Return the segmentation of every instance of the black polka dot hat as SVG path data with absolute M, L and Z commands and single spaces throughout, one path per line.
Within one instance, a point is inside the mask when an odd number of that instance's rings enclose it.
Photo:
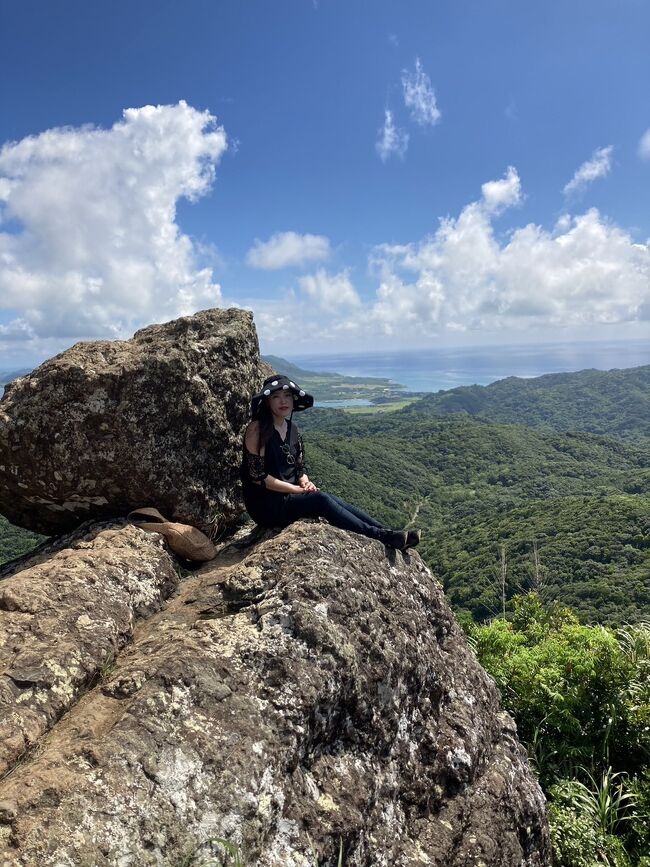
M 253 419 L 257 418 L 263 405 L 264 398 L 280 390 L 288 390 L 292 391 L 294 398 L 294 405 L 293 412 L 301 411 L 309 408 L 313 406 L 314 399 L 294 382 L 284 375 L 275 375 L 266 379 L 263 384 L 261 392 L 253 397 L 251 401 L 251 414 Z

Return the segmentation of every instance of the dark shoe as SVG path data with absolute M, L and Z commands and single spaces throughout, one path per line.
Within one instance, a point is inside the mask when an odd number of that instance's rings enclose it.
M 378 538 L 385 546 L 401 550 L 405 550 L 407 542 L 407 532 L 402 530 L 394 530 L 386 529 L 380 531 Z
M 421 531 L 418 529 L 412 529 L 407 531 L 406 543 L 405 548 L 409 548 L 416 547 L 419 543 L 421 539 Z

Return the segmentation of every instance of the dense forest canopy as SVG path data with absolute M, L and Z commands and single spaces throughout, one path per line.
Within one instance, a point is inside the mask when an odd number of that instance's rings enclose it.
M 609 371 L 585 370 L 575 373 L 550 374 L 530 379 L 510 377 L 486 386 L 461 387 L 430 395 L 413 406 L 413 410 L 428 415 L 440 415 L 450 413 L 464 413 L 502 423 L 519 423 L 541 429 L 562 431 L 577 430 L 619 437 L 631 441 L 650 440 L 650 365 L 635 368 Z

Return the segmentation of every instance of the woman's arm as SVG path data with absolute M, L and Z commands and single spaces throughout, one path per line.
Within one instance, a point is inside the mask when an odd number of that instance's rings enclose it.
M 263 477 L 255 478 L 251 476 L 251 481 L 255 484 L 264 486 L 269 490 L 282 493 L 297 494 L 301 494 L 307 492 L 304 487 L 281 480 L 265 473 Z M 245 447 L 250 456 L 258 458 L 263 458 L 264 454 L 264 448 L 260 449 L 259 440 L 259 425 L 257 421 L 251 422 L 246 430 L 245 439 Z
M 314 492 L 319 490 L 313 482 L 311 482 L 304 468 L 304 445 L 302 437 L 299 433 L 298 436 L 298 445 L 296 461 L 297 467 L 297 483 L 304 492 Z
M 298 485 L 278 479 L 268 474 L 264 480 L 265 485 L 268 490 L 276 491 L 281 493 L 296 494 L 306 493 L 308 491 L 302 485 L 302 479 L 300 480 L 301 484 Z

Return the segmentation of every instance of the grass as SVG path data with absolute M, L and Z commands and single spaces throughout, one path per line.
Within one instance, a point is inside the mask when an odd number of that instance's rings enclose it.
M 343 407 L 341 408 L 344 412 L 352 414 L 373 414 L 391 412 L 399 410 L 417 401 L 417 397 L 411 399 L 406 399 L 389 403 L 381 404 L 369 407 Z
M 117 662 L 116 655 L 109 651 L 100 668 L 99 673 L 100 680 L 103 682 L 110 678 L 117 668 Z
M 0 777 L 0 783 L 4 782 L 11 777 L 11 775 L 27 762 L 41 754 L 45 748 L 45 745 L 42 739 L 31 744 L 21 753 L 17 757 L 12 766 L 5 771 Z
M 600 780 L 596 780 L 591 774 L 587 774 L 591 786 L 586 785 L 579 781 L 575 781 L 576 789 L 575 800 L 582 810 L 597 824 L 605 835 L 615 835 L 619 825 L 631 819 L 633 809 L 636 807 L 636 799 L 632 793 L 625 790 L 626 774 L 613 771 L 610 766 L 603 772 Z

